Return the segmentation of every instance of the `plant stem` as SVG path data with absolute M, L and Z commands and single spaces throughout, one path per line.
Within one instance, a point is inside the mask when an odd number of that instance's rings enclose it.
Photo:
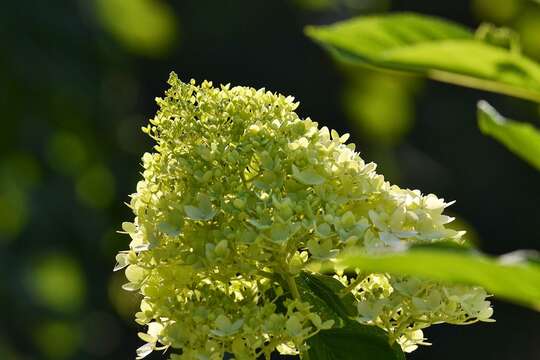
M 301 300 L 301 297 L 295 280 L 293 276 L 287 275 L 285 277 L 290 292 L 294 299 Z
M 294 277 L 287 273 L 287 275 L 284 275 L 286 281 L 290 292 L 293 298 L 297 300 L 301 300 L 301 297 Z M 300 358 L 303 360 L 310 360 L 309 353 L 307 350 L 301 350 L 300 353 Z
M 357 275 L 357 278 L 352 281 L 348 286 L 344 288 L 339 291 L 338 296 L 341 298 L 345 297 L 348 294 L 364 280 L 366 279 L 367 275 L 368 274 L 362 273 L 361 273 Z

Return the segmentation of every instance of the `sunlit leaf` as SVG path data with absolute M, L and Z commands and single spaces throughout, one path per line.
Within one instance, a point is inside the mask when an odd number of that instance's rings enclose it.
M 360 253 L 346 255 L 337 261 L 339 265 L 351 268 L 359 268 L 364 271 L 375 272 L 383 272 L 415 276 L 438 281 L 476 285 L 482 286 L 489 292 L 504 299 L 529 306 L 540 311 L 540 266 L 537 255 L 521 252 L 512 253 L 498 258 L 487 256 L 476 252 L 453 248 L 445 248 L 434 246 L 422 246 L 398 253 L 379 255 L 371 255 Z
M 433 17 L 406 13 L 360 17 L 327 26 L 310 26 L 306 28 L 306 33 L 340 59 L 354 63 L 420 74 L 436 80 L 469 87 L 502 93 L 533 100 L 540 101 L 540 66 L 533 61 L 510 49 L 513 46 L 498 46 L 475 37 L 470 30 L 457 24 Z
M 478 124 L 481 131 L 485 134 L 494 138 L 503 144 L 511 151 L 535 167 L 540 171 L 540 131 L 530 124 L 515 121 L 507 119 L 501 115 L 490 105 L 484 101 L 478 102 Z

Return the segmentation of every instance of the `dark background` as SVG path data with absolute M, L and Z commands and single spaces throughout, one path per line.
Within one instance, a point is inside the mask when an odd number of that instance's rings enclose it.
M 195 79 L 260 87 L 292 95 L 301 102 L 299 113 L 341 132 L 350 132 L 364 158 L 377 161 L 381 172 L 398 185 L 433 192 L 449 200 L 458 199 L 451 212 L 483 251 L 498 255 L 519 248 L 540 249 L 540 173 L 479 132 L 475 118 L 475 103 L 483 97 L 508 116 L 539 125 L 539 105 L 521 100 L 408 77 L 398 77 L 337 64 L 324 51 L 302 34 L 305 24 L 325 24 L 363 14 L 405 10 L 441 16 L 475 28 L 483 21 L 514 27 L 521 35 L 525 53 L 540 60 L 540 5 L 528 0 L 422 1 L 330 0 L 202 0 L 180 1 L 150 0 L 84 0 L 54 1 L 3 1 L 0 10 L 0 317 L 0 359 L 131 359 L 140 344 L 133 315 L 139 299 L 120 289 L 124 274 L 112 272 L 116 252 L 128 247 L 128 238 L 116 233 L 122 222 L 133 218 L 125 203 L 139 181 L 140 157 L 153 146 L 139 129 L 157 110 L 153 99 L 163 93 L 169 72 L 175 70 L 183 80 Z M 463 327 L 439 325 L 425 331 L 434 346 L 418 349 L 407 359 L 516 359 L 531 360 L 540 358 L 540 313 L 495 300 L 495 323 Z

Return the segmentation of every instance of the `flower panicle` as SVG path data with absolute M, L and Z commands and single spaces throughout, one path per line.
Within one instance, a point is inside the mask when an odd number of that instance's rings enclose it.
M 366 163 L 347 141 L 348 137 L 297 115 L 295 99 L 261 89 L 224 85 L 215 88 L 209 81 L 184 83 L 172 72 L 165 97 L 156 99 L 160 110 L 143 130 L 156 142 L 153 151 L 142 156 L 142 177 L 129 203 L 135 217 L 133 221 L 124 223 L 121 229 L 131 237 L 129 249 L 118 253 L 116 270 L 124 268 L 128 282 L 123 289 L 138 292 L 143 296 L 135 322 L 148 328 L 140 337 L 147 343 L 137 351 L 140 359 L 156 349 L 171 348 L 171 359 L 222 359 L 224 353 L 231 353 L 238 359 L 253 359 L 263 355 L 268 358 L 274 350 L 289 354 L 307 351 L 306 340 L 320 331 L 339 325 L 294 292 L 297 275 L 311 259 L 328 260 L 351 248 L 372 252 L 392 251 L 401 244 L 447 240 L 462 242 L 463 233 L 446 227 L 452 219 L 442 213 L 449 204 L 433 195 L 400 188 L 385 181 L 374 163 Z M 362 278 L 335 275 L 357 299 L 358 321 L 382 328 L 408 352 L 425 342 L 422 329 L 439 322 L 462 323 L 491 319 L 491 308 L 481 288 L 445 285 L 413 278 L 371 274 Z

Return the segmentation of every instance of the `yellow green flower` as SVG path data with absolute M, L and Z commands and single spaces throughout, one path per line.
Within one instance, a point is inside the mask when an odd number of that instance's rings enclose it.
M 417 190 L 402 189 L 385 181 L 383 176 L 375 172 L 376 164 L 364 162 L 352 144 L 346 144 L 348 137 L 296 115 L 294 99 L 263 90 L 225 85 L 217 87 L 206 81 L 199 85 L 192 81 L 184 84 L 172 73 L 166 96 L 157 100 L 160 110 L 143 130 L 155 141 L 154 150 L 142 156 L 143 176 L 129 202 L 136 219 L 121 226 L 131 238 L 129 249 L 118 254 L 116 270 L 125 268 L 128 282 L 123 288 L 142 293 L 141 310 L 135 315 L 137 323 L 148 326 L 147 333 L 140 336 L 147 343 L 137 352 L 140 358 L 158 348 L 170 348 L 171 359 L 222 359 L 225 352 L 234 355 L 236 359 L 254 359 L 262 355 L 268 358 L 274 350 L 289 354 L 305 351 L 307 339 L 320 331 L 341 325 L 298 294 L 295 277 L 310 259 L 331 259 L 350 247 L 372 253 L 394 251 L 408 244 L 450 240 L 460 243 L 464 233 L 445 227 L 452 219 L 442 213 L 449 204 L 431 194 L 423 195 Z M 408 352 L 425 343 L 422 330 L 432 324 L 444 322 L 459 324 L 490 320 L 491 310 L 485 291 L 476 287 L 452 286 L 412 278 L 360 273 L 354 276 L 341 274 L 335 276 L 354 296 L 358 309 L 357 321 L 382 328 Z

